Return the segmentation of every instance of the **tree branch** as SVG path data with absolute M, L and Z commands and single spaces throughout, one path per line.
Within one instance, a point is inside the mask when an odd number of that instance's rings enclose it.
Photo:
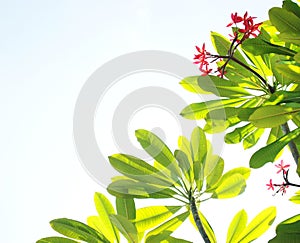
M 297 149 L 296 144 L 292 141 L 290 141 L 288 145 L 289 145 L 291 152 L 295 162 L 296 162 L 297 166 L 298 165 L 299 155 L 299 153 Z M 281 128 L 284 134 L 285 135 L 289 133 L 290 133 L 290 129 L 287 123 L 283 123 L 285 124 L 281 125 Z

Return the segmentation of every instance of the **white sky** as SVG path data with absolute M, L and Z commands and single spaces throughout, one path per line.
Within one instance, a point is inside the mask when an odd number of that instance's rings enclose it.
M 12 243 L 18 242 L 31 243 L 42 237 L 55 235 L 48 223 L 53 218 L 66 217 L 84 221 L 87 216 L 94 214 L 93 195 L 95 191 L 106 192 L 103 188 L 91 179 L 82 167 L 76 154 L 72 132 L 73 113 L 76 100 L 81 88 L 89 76 L 101 65 L 122 54 L 140 50 L 159 50 L 173 52 L 192 60 L 195 44 L 209 43 L 209 32 L 213 30 L 226 33 L 225 25 L 230 21 L 230 13 L 236 11 L 243 14 L 246 10 L 261 21 L 267 18 L 267 10 L 274 5 L 280 6 L 281 2 L 268 0 L 263 1 L 253 0 L 236 1 L 210 0 L 173 1 L 143 0 L 112 1 L 90 0 L 83 1 L 73 0 L 51 0 L 6 1 L 0 0 L 0 28 L 1 32 L 0 59 L 0 108 L 1 112 L 0 141 L 1 148 L 0 159 L 1 165 L 0 176 L 1 208 L 1 242 Z M 272 196 L 266 189 L 265 184 L 274 173 L 273 165 L 268 165 L 261 170 L 254 171 L 245 194 L 236 199 L 223 201 L 210 201 L 202 207 L 204 213 L 210 221 L 220 242 L 224 242 L 228 225 L 235 213 L 244 207 L 249 214 L 249 220 L 266 207 L 273 205 L 278 205 L 278 222 L 298 212 L 297 206 L 287 202 L 288 197 Z M 253 150 L 244 154 L 241 145 L 225 147 L 222 153 L 228 168 L 236 166 L 247 166 L 249 156 Z M 170 146 L 175 150 L 173 137 L 177 136 L 166 121 L 169 115 L 159 113 L 162 111 L 149 110 L 153 114 L 163 118 L 160 126 L 165 129 L 165 133 Z M 137 114 L 130 125 L 129 133 L 142 126 L 157 127 L 161 120 L 157 119 L 152 124 L 141 114 Z M 193 237 L 199 237 L 191 226 L 187 226 L 178 231 L 178 236 L 186 237 L 198 243 Z M 174 79 L 174 84 L 167 87 L 196 102 L 198 96 L 193 96 L 179 87 L 178 80 Z M 103 137 L 111 144 L 104 153 L 116 153 L 107 133 Z M 257 242 L 265 242 L 275 233 L 273 228 Z M 136 89 L 132 86 L 127 87 L 128 91 Z M 291 158 L 287 153 L 286 160 L 291 162 Z M 172 121 L 172 128 L 176 127 L 176 121 Z M 145 82 L 152 82 L 149 75 Z M 95 124 L 96 131 L 103 131 Z M 109 98 L 106 102 L 108 108 L 110 102 Z

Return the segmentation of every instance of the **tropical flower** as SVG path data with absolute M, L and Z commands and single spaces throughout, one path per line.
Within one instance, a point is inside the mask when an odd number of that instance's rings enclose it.
M 278 164 L 274 166 L 280 169 L 277 171 L 277 174 L 281 172 L 282 170 L 285 175 L 287 171 L 286 169 L 291 166 L 288 164 L 284 165 L 284 163 L 282 159 L 281 162 Z
M 271 189 L 274 191 L 274 184 L 272 183 L 272 179 L 270 179 L 269 184 L 267 184 L 265 185 L 269 187 L 267 188 L 268 190 Z

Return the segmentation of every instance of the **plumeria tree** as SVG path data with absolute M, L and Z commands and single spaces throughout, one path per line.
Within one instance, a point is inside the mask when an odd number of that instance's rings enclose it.
M 207 50 L 205 43 L 196 47 L 194 63 L 199 66 L 200 74 L 196 76 L 186 77 L 180 83 L 187 91 L 203 94 L 214 94 L 216 98 L 209 101 L 190 104 L 182 110 L 181 115 L 188 119 L 205 120 L 205 127 L 195 127 L 189 139 L 181 135 L 178 140 L 178 147 L 173 153 L 159 137 L 149 131 L 141 129 L 136 131 L 136 137 L 141 146 L 152 158 L 152 162 L 147 162 L 133 155 L 123 154 L 115 154 L 109 157 L 109 162 L 121 175 L 112 179 L 107 191 L 116 198 L 114 207 L 104 194 L 95 193 L 95 204 L 98 215 L 88 217 L 87 224 L 66 218 L 56 219 L 50 222 L 53 229 L 64 236 L 42 238 L 38 243 L 107 242 L 121 242 L 123 238 L 130 242 L 190 242 L 184 239 L 174 238 L 173 233 L 184 221 L 189 220 L 198 232 L 204 242 L 218 242 L 214 230 L 205 217 L 210 212 L 203 212 L 201 205 L 212 200 L 221 200 L 236 197 L 245 191 L 247 180 L 250 174 L 250 169 L 245 167 L 240 167 L 224 172 L 224 161 L 220 156 L 213 153 L 213 147 L 205 135 L 226 131 L 225 142 L 229 144 L 243 143 L 244 149 L 254 147 L 263 135 L 267 136 L 267 144 L 252 155 L 249 162 L 250 167 L 257 169 L 279 158 L 283 149 L 287 146 L 292 154 L 297 167 L 297 171 L 290 171 L 290 165 L 281 160 L 275 167 L 277 174 L 282 174 L 283 180 L 275 183 L 271 177 L 266 184 L 267 189 L 283 195 L 289 187 L 300 187 L 299 182 L 290 181 L 289 174 L 296 173 L 300 176 L 299 154 L 300 144 L 300 6 L 290 0 L 284 0 L 281 8 L 275 7 L 269 10 L 269 20 L 261 22 L 247 12 L 242 15 L 232 12 L 231 19 L 227 26 L 230 30 L 229 38 L 214 32 L 210 34 L 215 51 Z M 264 233 L 274 221 L 276 214 L 276 207 L 265 208 L 247 224 L 247 214 L 244 209 L 236 213 L 228 227 L 226 243 L 251 242 Z M 268 242 L 299 242 L 300 228 L 300 213 L 280 223 L 276 229 L 276 237 Z M 159 204 L 142 208 L 136 208 L 136 200 L 156 199 Z M 300 204 L 300 190 L 289 201 Z

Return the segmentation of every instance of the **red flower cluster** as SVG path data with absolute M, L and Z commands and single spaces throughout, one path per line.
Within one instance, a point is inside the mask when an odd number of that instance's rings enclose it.
M 250 37 L 250 36 L 257 37 L 257 36 L 260 32 L 258 28 L 263 23 L 260 23 L 254 24 L 254 19 L 257 17 L 254 17 L 248 16 L 248 12 L 246 12 L 243 17 L 237 15 L 237 13 L 233 14 L 232 12 L 231 16 L 232 22 L 227 25 L 228 28 L 234 24 L 236 25 L 237 30 L 234 29 L 234 36 L 231 36 L 238 39 L 236 40 L 240 42 L 242 41 Z M 243 27 L 238 29 L 237 24 L 242 23 L 243 25 Z M 242 34 L 239 38 L 240 33 Z
M 206 51 L 205 47 L 205 43 L 203 43 L 202 48 L 202 49 L 197 46 L 196 47 L 197 51 L 200 53 L 196 54 L 195 53 L 194 61 L 195 59 L 194 64 L 200 64 L 199 69 L 202 73 L 202 76 L 205 76 L 212 72 L 212 69 L 209 68 L 209 64 L 207 60 L 210 56 L 210 53 Z
M 269 180 L 269 184 L 266 184 L 268 190 L 272 189 L 270 190 L 274 191 L 276 186 L 280 188 L 275 192 L 277 193 L 282 192 L 282 195 L 286 193 L 286 188 L 290 187 L 289 186 L 289 183 L 287 179 L 287 175 L 288 171 L 287 168 L 291 166 L 288 164 L 285 165 L 282 159 L 280 162 L 280 163 L 274 166 L 280 169 L 276 172 L 278 173 L 283 172 L 284 179 L 285 181 L 281 184 L 274 184 L 272 181 L 272 179 Z

